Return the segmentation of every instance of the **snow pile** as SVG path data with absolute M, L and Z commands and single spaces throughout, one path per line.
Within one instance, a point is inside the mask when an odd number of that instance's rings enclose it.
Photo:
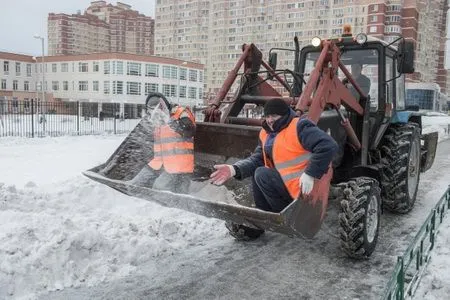
M 121 195 L 114 191 L 82 178 L 65 183 L 62 187 L 51 192 L 42 191 L 31 182 L 28 188 L 20 190 L 10 185 L 1 185 L 0 190 L 1 201 L 0 216 L 0 225 L 3 229 L 0 233 L 0 258 L 0 286 L 7 284 L 7 293 L 11 296 L 19 297 L 28 296 L 44 291 L 62 290 L 66 287 L 76 287 L 81 285 L 94 286 L 105 280 L 112 281 L 116 278 L 128 275 L 141 263 L 182 250 L 191 243 L 195 244 L 203 239 L 204 234 L 212 235 L 211 228 L 223 228 L 214 223 L 220 222 L 209 218 L 201 222 L 189 215 Z M 224 234 L 221 229 L 215 234 Z M 0 292 L 0 298 L 7 296 Z
M 82 176 L 81 172 L 102 162 L 120 143 L 124 136 L 102 137 L 67 137 L 50 139 L 21 139 L 7 138 L 1 140 L 0 155 L 0 228 L 0 299 L 7 297 L 28 299 L 49 291 L 60 290 L 66 287 L 91 286 L 128 275 L 141 263 L 181 251 L 190 245 L 201 243 L 206 235 L 226 235 L 220 220 L 192 217 L 192 215 L 126 196 Z M 215 188 L 198 184 L 195 191 L 201 195 L 226 195 Z

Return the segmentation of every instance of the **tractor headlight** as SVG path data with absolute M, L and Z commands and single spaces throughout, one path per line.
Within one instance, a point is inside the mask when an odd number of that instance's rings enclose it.
M 315 47 L 317 47 L 321 45 L 321 39 L 318 37 L 313 37 L 311 41 L 311 44 Z
M 367 39 L 367 35 L 364 33 L 361 33 L 357 34 L 355 41 L 356 39 L 356 42 L 360 45 L 362 45 L 366 43 L 368 38 Z

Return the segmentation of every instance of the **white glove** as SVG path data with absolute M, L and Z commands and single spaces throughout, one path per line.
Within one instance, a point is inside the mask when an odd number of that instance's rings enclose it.
M 210 177 L 211 179 L 211 183 L 215 184 L 216 185 L 220 185 L 226 182 L 227 180 L 236 175 L 236 171 L 232 165 L 220 164 L 222 165 L 214 165 L 214 169 L 216 169 L 216 171 L 212 173 Z
M 303 173 L 299 179 L 299 183 L 301 187 L 302 193 L 303 194 L 308 194 L 313 190 L 314 184 L 314 177 L 311 176 L 305 173 Z

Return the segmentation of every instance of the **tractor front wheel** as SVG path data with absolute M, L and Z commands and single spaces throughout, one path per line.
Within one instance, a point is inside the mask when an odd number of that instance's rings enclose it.
M 340 203 L 341 205 L 341 211 L 339 215 L 339 219 L 340 227 L 339 234 L 341 241 L 341 247 L 346 254 L 350 257 L 360 259 L 369 257 L 374 250 L 378 239 L 381 211 L 381 200 L 379 184 L 377 180 L 367 177 L 357 177 L 339 185 L 343 190 L 343 198 Z

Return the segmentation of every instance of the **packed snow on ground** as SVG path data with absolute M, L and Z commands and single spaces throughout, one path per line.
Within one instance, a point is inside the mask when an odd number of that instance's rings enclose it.
M 109 188 L 85 178 L 80 172 L 105 162 L 126 136 L 84 136 L 80 137 L 40 138 L 33 139 L 21 138 L 0 138 L 0 229 L 0 299 L 33 299 L 47 295 L 51 292 L 77 287 L 93 287 L 132 275 L 144 263 L 154 260 L 174 259 L 174 264 L 183 266 L 190 262 L 178 262 L 174 254 L 205 243 L 217 243 L 218 248 L 222 247 L 221 241 L 230 239 L 223 225 L 223 221 L 205 218 L 123 195 Z M 442 225 L 438 247 L 422 284 L 424 290 L 417 291 L 429 299 L 440 299 L 449 293 L 445 271 L 450 266 L 448 237 L 450 232 L 449 221 Z M 198 196 L 216 197 L 220 201 L 227 201 L 230 196 L 223 187 L 206 185 L 197 188 Z M 438 117 L 430 117 L 423 121 L 428 130 L 431 126 L 440 130 L 440 139 L 449 136 L 445 129 L 450 119 L 445 122 Z M 274 281 L 289 275 L 272 270 L 271 277 Z M 211 256 L 209 251 L 204 257 Z M 391 270 L 386 270 L 386 274 L 390 274 Z
M 141 262 L 162 256 L 170 255 L 174 251 L 202 241 L 204 234 L 226 236 L 222 226 L 217 226 L 218 220 L 206 219 L 201 221 L 190 214 L 180 214 L 179 210 L 167 209 L 155 204 L 125 196 L 82 176 L 81 172 L 104 162 L 120 144 L 125 136 L 84 136 L 78 137 L 43 138 L 33 139 L 5 138 L 0 139 L 0 236 L 0 299 L 7 297 L 29 299 L 40 293 L 63 289 L 67 287 L 85 285 L 90 286 L 130 274 Z M 196 185 L 196 195 L 215 195 L 218 201 L 228 201 L 225 187 Z

